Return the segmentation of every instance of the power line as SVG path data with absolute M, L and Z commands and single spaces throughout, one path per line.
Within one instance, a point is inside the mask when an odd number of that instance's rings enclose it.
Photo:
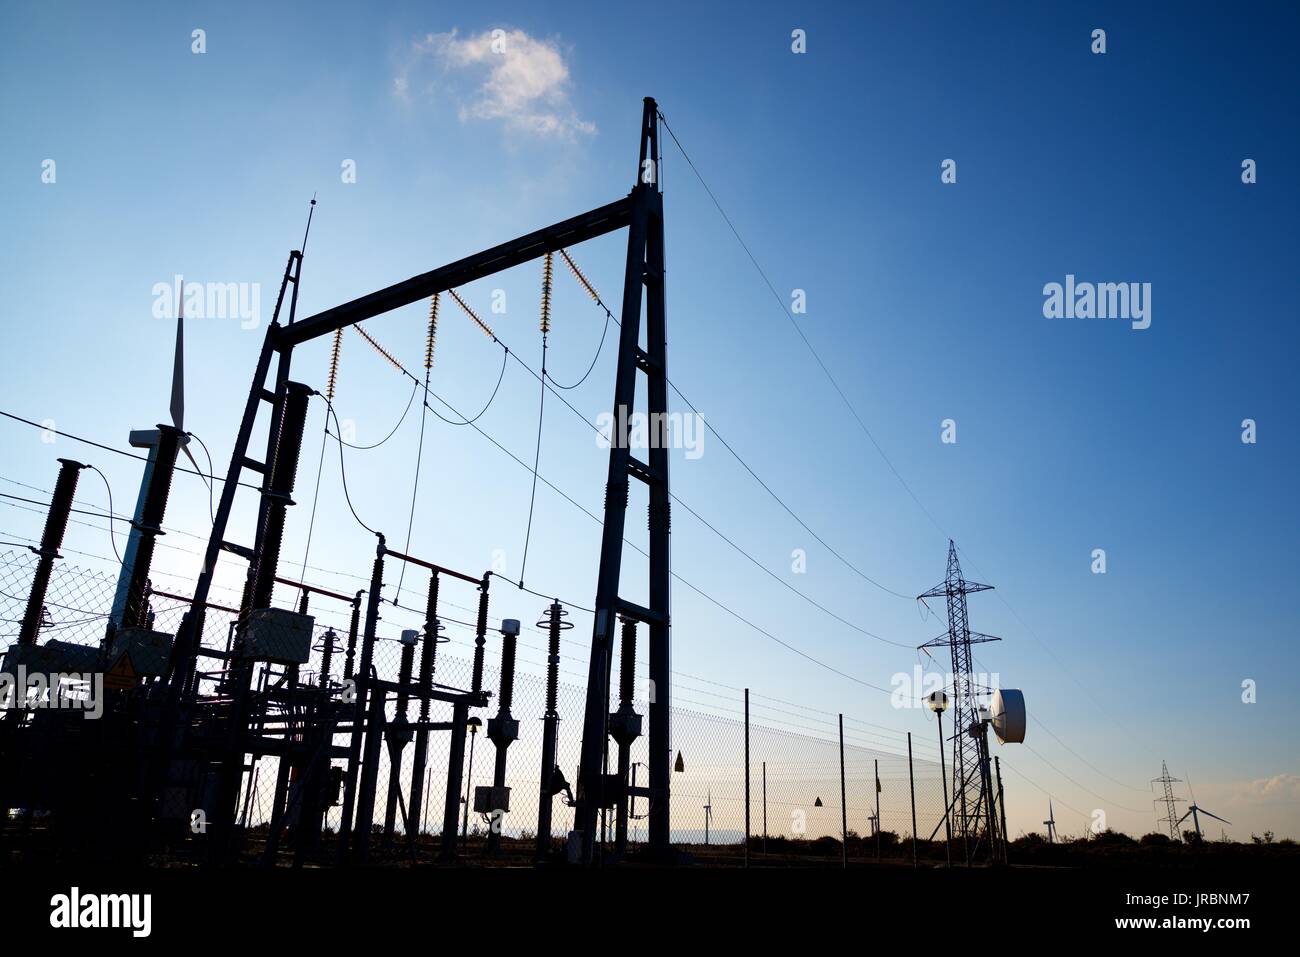
M 728 215 L 688 155 L 663 114 L 659 112 L 659 117 L 676 146 L 724 220 L 812 356 L 861 429 L 899 482 L 942 535 L 944 530 L 908 485 L 879 444 L 794 317 L 792 313 Z
M 880 642 L 902 648 L 913 649 L 913 644 L 891 640 L 862 627 L 837 614 L 770 570 L 737 543 L 705 519 L 675 493 L 670 493 L 670 498 L 703 524 L 707 528 L 771 578 L 812 605 L 853 630 Z M 585 425 L 600 435 L 600 429 L 592 423 L 561 394 L 552 389 L 553 394 Z M 545 380 L 516 354 L 511 354 L 516 362 L 532 376 L 545 384 Z
M 147 457 L 133 453 L 47 426 L 0 409 L 0 415 L 43 431 L 57 435 L 110 452 L 144 462 L 149 462 Z M 201 472 L 176 465 L 173 470 L 175 471 L 213 480 L 228 481 L 224 478 L 213 475 L 204 476 Z M 257 491 L 261 491 L 259 487 L 237 480 L 237 485 Z
M 672 379 L 665 376 L 667 384 L 760 486 L 809 534 L 847 568 L 868 583 L 890 595 L 913 601 L 914 596 L 899 592 L 884 585 L 858 568 L 827 542 L 804 521 L 754 470 L 748 463 L 685 395 Z M 614 316 L 597 291 L 566 253 L 563 254 L 579 281 L 606 315 L 606 328 L 611 320 L 621 328 L 621 323 Z
M 659 117 L 680 152 L 730 230 L 810 353 L 861 429 L 900 484 L 938 531 L 946 537 L 950 537 L 939 522 L 920 500 L 886 454 L 790 311 L 787 305 L 709 186 L 687 153 L 661 111 Z M 999 598 L 1026 631 L 1050 652 L 1059 665 L 1090 697 L 1097 704 L 1095 699 L 1074 676 L 1059 656 L 1034 633 L 1005 598 L 999 594 Z M 977 574 L 982 574 L 972 560 L 971 565 Z M 689 401 L 674 387 L 675 391 L 690 405 Z
M 799 649 L 757 625 L 682 577 L 673 571 L 671 576 L 730 615 L 766 637 L 821 667 L 846 679 L 886 694 L 892 694 L 891 690 L 872 683 L 843 671 Z M 539 479 L 603 527 L 603 521 L 537 473 Z M 490 436 L 481 428 L 475 425 L 477 431 L 524 468 L 529 469 L 528 465 Z M 430 389 L 430 394 L 454 412 L 460 415 L 451 404 Z M 624 543 L 648 559 L 648 554 L 634 543 L 624 538 Z M 405 375 L 411 376 L 396 359 L 390 359 L 391 363 Z M 528 369 L 531 374 L 538 375 L 515 355 L 515 360 Z

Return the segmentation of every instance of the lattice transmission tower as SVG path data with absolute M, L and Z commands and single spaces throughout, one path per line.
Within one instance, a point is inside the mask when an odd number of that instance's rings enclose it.
M 920 646 L 924 648 L 950 647 L 951 656 L 954 732 L 952 740 L 953 797 L 951 805 L 952 829 L 964 845 L 968 863 L 982 830 L 988 830 L 991 843 L 996 843 L 996 821 L 986 812 L 992 792 L 986 756 L 981 745 L 979 696 L 991 693 L 992 689 L 979 685 L 974 676 L 972 644 L 1001 640 L 1000 638 L 970 631 L 966 595 L 988 590 L 994 586 L 964 580 L 954 543 L 950 539 L 946 579 L 917 598 L 946 597 L 949 631 Z
M 1179 819 L 1177 805 L 1183 800 L 1175 797 L 1172 785 L 1176 783 L 1181 783 L 1181 779 L 1172 778 L 1168 771 L 1166 762 L 1162 761 L 1162 775 L 1152 780 L 1152 784 L 1158 783 L 1162 785 L 1162 795 L 1154 800 L 1158 810 L 1160 805 L 1164 805 L 1165 816 L 1157 818 L 1157 823 L 1167 825 L 1169 835 L 1172 840 L 1177 841 L 1181 840 L 1178 830 Z

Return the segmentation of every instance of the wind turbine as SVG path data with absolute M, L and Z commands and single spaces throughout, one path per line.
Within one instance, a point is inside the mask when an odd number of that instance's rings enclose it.
M 708 801 L 703 807 L 705 814 L 705 843 L 707 847 L 710 842 L 710 826 L 712 810 L 711 795 L 711 789 L 708 795 Z
M 120 572 L 109 622 L 116 626 L 123 620 L 129 596 L 130 584 L 143 527 L 145 506 L 155 471 L 160 467 L 171 468 L 175 460 L 163 464 L 159 460 L 163 429 L 171 428 L 177 433 L 176 447 L 184 451 L 198 474 L 205 475 L 188 448 L 189 437 L 184 430 L 184 358 L 183 323 L 184 283 L 178 275 L 177 306 L 177 324 L 170 398 L 171 427 L 160 425 L 153 429 L 130 431 L 128 441 L 132 447 L 147 450 L 147 457 Z M 211 489 L 210 479 L 204 477 Z
M 1191 788 L 1190 781 L 1188 781 L 1189 788 L 1189 792 L 1192 792 L 1192 801 L 1189 806 L 1189 810 L 1177 821 L 1180 825 L 1188 816 L 1192 816 L 1195 832 L 1199 841 L 1202 837 L 1202 833 L 1199 821 L 1199 815 L 1202 814 L 1220 821 L 1231 826 L 1231 822 L 1224 819 L 1200 807 L 1196 803 L 1194 793 Z
M 170 410 L 173 426 L 181 433 L 180 446 L 193 465 L 196 471 L 202 471 L 188 447 L 189 437 L 183 427 L 184 413 L 184 361 L 183 322 L 183 284 L 178 303 L 178 312 L 170 402 Z
M 1049 818 L 1042 823 L 1047 826 L 1047 835 L 1049 844 L 1055 843 L 1055 828 L 1054 813 L 1051 800 L 1049 798 Z

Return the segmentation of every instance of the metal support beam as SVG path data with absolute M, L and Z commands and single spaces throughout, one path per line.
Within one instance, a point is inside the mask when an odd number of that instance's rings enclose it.
M 432 689 L 433 679 L 436 669 L 436 653 L 440 626 L 437 616 L 439 585 L 439 574 L 435 572 L 431 575 L 426 605 L 426 612 L 419 670 L 419 689 L 427 697 L 422 697 L 410 781 L 410 813 L 407 830 L 408 843 L 417 839 L 424 810 L 423 786 L 425 779 L 429 733 L 424 725 L 429 721 L 430 699 L 427 695 Z
M 277 336 L 277 348 L 289 348 L 385 313 L 540 257 L 626 227 L 631 215 L 631 197 L 626 197 L 544 228 L 330 309 L 282 329 Z
M 645 373 L 648 380 L 648 411 L 651 419 L 667 412 L 663 205 L 658 182 L 659 145 L 657 108 L 653 99 L 645 98 L 636 184 L 632 191 L 613 415 L 630 414 L 634 410 L 637 373 Z M 598 810 L 607 806 L 604 771 L 615 615 L 629 604 L 620 601 L 619 589 L 629 478 L 641 476 L 624 441 L 611 442 L 605 500 L 605 510 L 575 815 L 582 863 L 593 862 Z M 649 625 L 649 674 L 651 685 L 649 712 L 649 787 L 656 796 L 649 810 L 649 845 L 653 854 L 666 855 L 669 849 L 670 686 L 669 615 L 670 593 L 668 452 L 664 442 L 649 450 L 648 470 L 656 479 L 649 484 L 649 607 L 638 617 Z M 642 362 L 639 344 L 643 294 L 646 302 L 646 335 L 648 362 Z

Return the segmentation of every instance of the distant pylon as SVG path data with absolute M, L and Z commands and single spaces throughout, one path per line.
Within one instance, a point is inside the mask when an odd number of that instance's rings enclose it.
M 1152 783 L 1161 783 L 1163 789 L 1162 796 L 1155 799 L 1154 803 L 1158 805 L 1163 804 L 1165 809 L 1165 816 L 1157 818 L 1157 824 L 1163 823 L 1167 825 L 1170 838 L 1176 841 L 1180 839 L 1178 831 L 1179 818 L 1176 805 L 1183 800 L 1174 797 L 1172 783 L 1181 783 L 1179 779 L 1172 778 L 1169 774 L 1167 767 L 1167 763 L 1162 761 L 1162 773 L 1160 777 L 1152 779 Z

